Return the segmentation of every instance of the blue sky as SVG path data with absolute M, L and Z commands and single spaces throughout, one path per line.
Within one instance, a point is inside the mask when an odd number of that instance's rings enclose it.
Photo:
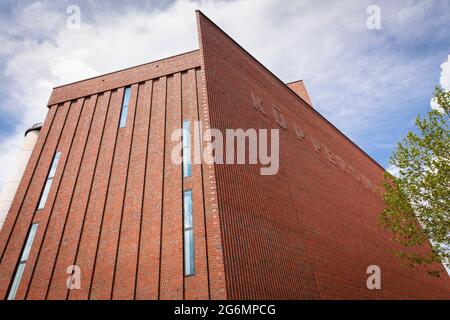
M 2 168 L 11 168 L 27 127 L 44 119 L 48 98 L 54 86 L 132 66 L 197 48 L 197 41 L 194 9 L 199 8 L 245 48 L 285 82 L 304 79 L 315 107 L 326 117 L 383 166 L 388 167 L 388 159 L 397 141 L 413 128 L 415 115 L 429 111 L 434 86 L 440 83 L 450 89 L 450 63 L 446 63 L 450 54 L 450 0 L 414 1 L 410 0 L 384 1 L 251 0 L 219 1 L 31 1 L 1 1 L 0 6 L 0 141 L 0 164 Z M 81 11 L 81 24 L 79 29 L 68 29 L 66 23 L 68 16 L 66 10 L 69 5 L 78 5 Z M 369 30 L 366 25 L 369 15 L 366 11 L 371 4 L 380 7 L 381 30 Z M 10 170 L 0 171 L 0 187 Z

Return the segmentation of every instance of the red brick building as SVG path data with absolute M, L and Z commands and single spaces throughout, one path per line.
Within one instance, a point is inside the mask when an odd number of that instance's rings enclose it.
M 383 205 L 378 193 L 384 170 L 314 109 L 302 81 L 285 85 L 202 14 L 197 12 L 199 49 L 177 56 L 55 88 L 48 103 L 48 114 L 0 235 L 0 297 L 4 299 L 355 299 L 405 299 L 448 298 L 450 294 L 449 277 L 432 278 L 423 269 L 403 267 L 390 250 L 395 249 L 388 233 L 379 228 L 378 217 Z M 189 169 L 171 162 L 171 151 L 176 143 L 171 140 L 170 133 L 196 120 L 202 121 L 202 130 L 234 128 L 280 129 L 280 166 L 277 175 L 260 175 L 259 165 L 193 164 Z M 377 265 L 381 270 L 381 289 L 369 290 L 366 285 L 367 267 Z M 79 266 L 80 289 L 67 289 L 68 266 Z

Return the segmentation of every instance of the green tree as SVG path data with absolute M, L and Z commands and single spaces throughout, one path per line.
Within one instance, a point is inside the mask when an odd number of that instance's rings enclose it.
M 402 249 L 396 252 L 409 266 L 423 265 L 427 266 L 431 275 L 439 275 L 439 272 L 432 267 L 433 262 L 441 262 L 449 268 L 450 241 L 450 91 L 444 91 L 438 86 L 435 90 L 435 99 L 441 108 L 437 110 L 432 110 L 423 118 L 418 116 L 415 122 L 417 129 L 417 133 L 410 131 L 397 146 L 389 162 L 399 169 L 399 174 L 394 176 L 386 172 L 384 179 L 384 201 L 386 206 L 381 215 L 381 223 L 384 228 L 391 230 L 394 235 L 393 239 L 402 245 Z M 422 245 L 429 241 L 432 246 L 432 250 L 423 250 Z

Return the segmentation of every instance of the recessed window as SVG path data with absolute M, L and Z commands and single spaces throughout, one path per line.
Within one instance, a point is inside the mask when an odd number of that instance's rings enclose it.
M 25 246 L 21 255 L 21 257 L 15 273 L 13 282 L 8 295 L 8 300 L 14 300 L 21 280 L 30 251 L 37 231 L 38 224 L 33 224 L 29 232 L 26 242 Z
M 191 176 L 191 151 L 190 130 L 190 121 L 184 121 L 183 124 L 183 173 L 183 177 L 187 177 Z
M 194 275 L 195 271 L 194 260 L 194 248 L 193 225 L 192 197 L 192 190 L 186 190 L 183 195 L 184 215 L 184 254 L 185 276 Z
M 120 121 L 119 126 L 120 128 L 124 128 L 126 126 L 126 122 L 127 118 L 129 104 L 131 93 L 131 87 L 129 86 L 125 88 L 124 93 L 123 101 L 121 111 Z
M 47 200 L 48 196 L 57 168 L 58 164 L 61 154 L 61 152 L 57 152 L 54 157 L 51 166 L 41 197 L 39 202 L 38 209 L 43 209 Z

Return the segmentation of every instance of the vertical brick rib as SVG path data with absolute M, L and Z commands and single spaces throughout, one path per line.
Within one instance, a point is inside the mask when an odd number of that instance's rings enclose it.
M 145 102 L 148 86 L 144 84 L 139 84 L 139 90 L 134 127 L 127 182 L 121 229 L 116 266 L 113 293 L 113 299 L 134 299 L 136 279 L 135 281 L 137 263 L 142 203 L 145 175 L 146 156 L 148 141 L 148 130 L 150 109 Z
M 74 265 L 76 258 L 77 250 L 84 225 L 84 221 L 88 200 L 91 190 L 92 182 L 97 162 L 97 157 L 104 126 L 110 97 L 109 93 L 98 96 L 84 153 L 81 162 L 79 177 L 76 185 L 71 206 L 69 210 L 69 214 L 60 247 L 48 296 L 49 299 L 66 299 L 68 293 L 67 282 L 68 274 L 66 274 L 67 266 Z M 81 285 L 86 285 L 82 281 Z M 95 99 L 94 95 L 91 99 Z M 85 280 L 82 276 L 81 280 Z
M 163 197 L 162 242 L 160 284 L 160 299 L 183 299 L 183 252 L 182 243 L 183 239 L 182 218 L 182 202 L 181 165 L 174 163 L 170 157 L 175 146 L 181 140 L 171 141 L 173 130 L 180 129 L 181 117 L 181 74 L 177 73 L 167 78 L 167 99 L 165 147 L 164 182 Z
M 31 278 L 27 282 L 29 285 L 25 295 L 25 299 L 44 299 L 48 288 L 52 266 L 54 260 L 57 247 L 59 233 L 62 226 L 61 222 L 66 212 L 68 204 L 64 197 L 70 196 L 73 189 L 74 179 L 78 170 L 74 158 L 74 154 L 71 153 L 72 147 L 80 141 L 77 131 L 84 104 L 84 99 L 80 99 L 70 105 L 69 112 L 66 125 L 64 126 L 60 141 L 56 150 L 61 152 L 61 157 L 59 161 L 56 174 L 53 180 L 50 192 L 44 208 L 40 212 L 36 214 L 35 221 L 40 223 L 44 232 L 42 238 L 39 236 L 40 241 L 32 243 L 37 252 L 36 264 L 31 267 Z
M 136 294 L 136 299 L 158 299 L 159 293 L 161 226 L 163 179 L 164 155 L 165 114 L 166 106 L 166 77 L 153 80 L 152 85 L 152 93 L 149 99 L 151 103 L 151 109 L 146 168 L 144 201 L 142 215 L 139 260 Z
M 123 205 L 127 181 L 127 176 L 134 122 L 134 118 L 138 91 L 138 85 L 133 85 L 131 91 L 126 126 L 119 129 L 111 174 L 111 179 L 107 195 L 104 217 L 101 229 L 91 291 L 91 299 L 111 299 L 118 243 L 121 225 L 121 220 L 123 212 Z M 124 89 L 120 89 L 122 96 L 123 96 Z
M 112 162 L 113 162 L 117 131 L 123 93 L 123 89 L 104 94 L 110 95 L 107 118 L 102 139 L 90 195 L 89 196 L 83 229 L 80 238 L 80 242 L 75 263 L 80 267 L 82 274 L 82 282 L 81 289 L 77 290 L 73 290 L 69 292 L 69 299 L 88 299 L 91 291 L 97 248 L 99 240 L 99 236 L 102 224 L 104 211 L 110 178 Z
M 82 164 L 83 171 L 82 176 L 84 180 L 79 189 L 79 193 L 75 203 L 74 210 L 80 214 L 75 218 L 82 220 L 78 226 L 78 221 L 74 221 L 71 234 L 67 237 L 74 240 L 68 246 L 62 255 L 62 266 L 72 264 L 76 264 L 81 243 L 81 238 L 83 234 L 86 223 L 86 215 L 94 183 L 94 176 L 98 166 L 100 153 L 103 137 L 105 133 L 106 122 L 111 99 L 111 91 L 100 94 L 98 99 L 100 100 L 96 109 L 93 126 L 87 149 L 86 163 Z M 82 288 L 87 292 L 90 277 L 87 282 L 82 274 L 81 283 Z M 69 299 L 69 291 L 66 287 L 65 299 Z M 81 273 L 84 271 L 80 269 Z
M 215 168 L 214 164 L 205 164 L 203 168 L 205 199 L 205 206 L 206 228 L 208 231 L 208 261 L 210 285 L 210 299 L 227 299 L 226 276 L 224 268 L 224 263 L 222 233 L 222 229 L 220 221 L 220 210 L 218 204 L 219 203 L 216 190 L 217 184 Z M 210 122 L 210 116 L 208 102 L 208 98 L 205 83 L 205 76 L 204 67 L 197 72 L 197 84 L 199 84 L 200 92 L 201 107 L 200 111 L 202 124 L 202 131 L 205 132 L 209 129 L 213 128 Z M 207 141 L 203 141 L 203 150 L 207 145 Z M 214 191 L 213 195 L 210 191 Z
M 153 80 L 150 80 L 145 83 L 145 86 L 142 101 L 143 115 L 146 126 L 146 132 L 144 128 L 141 134 L 144 134 L 146 138 L 145 139 L 146 141 L 142 147 L 145 150 L 143 155 L 144 161 L 144 166 L 142 178 L 143 179 L 141 183 L 143 184 L 141 198 L 139 217 L 139 222 L 137 238 L 136 242 L 137 246 L 137 252 L 135 270 L 135 280 L 133 296 L 135 300 L 137 298 L 139 282 L 139 274 L 140 262 L 142 239 L 142 228 L 143 216 L 144 202 L 146 190 L 146 182 L 148 159 L 148 151 L 150 132 L 150 125 L 152 108 Z
M 227 281 L 228 275 L 225 271 L 224 258 L 224 234 L 228 231 L 223 227 L 221 208 L 219 208 L 216 173 L 215 166 L 212 164 L 203 166 L 204 181 L 206 228 L 208 231 L 208 259 L 210 286 L 210 299 L 226 299 L 228 296 L 228 290 Z M 201 14 L 197 10 L 197 22 L 198 36 L 200 48 L 199 52 L 202 66 L 198 73 L 197 82 L 200 86 L 201 90 L 201 112 L 202 127 L 203 133 L 212 128 L 210 112 L 210 99 L 213 98 L 208 91 L 206 85 L 206 70 L 204 40 L 204 28 Z M 203 144 L 205 148 L 207 144 L 206 140 Z M 211 195 L 211 190 L 216 191 Z
M 51 259 L 47 259 L 48 266 L 51 271 L 48 282 L 49 282 L 48 288 L 45 299 L 56 299 L 56 296 L 49 296 L 50 288 L 52 284 L 52 280 L 55 273 L 55 265 L 59 254 L 63 236 L 70 216 L 73 211 L 71 211 L 72 205 L 75 198 L 75 188 L 78 184 L 81 168 L 81 164 L 84 157 L 87 143 L 92 124 L 93 117 L 97 101 L 97 95 L 92 96 L 83 104 L 79 121 L 72 146 L 70 150 L 71 155 L 68 161 L 65 171 L 72 176 L 67 182 L 67 196 L 70 197 L 70 201 L 64 206 L 63 210 L 58 210 L 58 214 L 52 217 L 58 217 L 57 226 L 58 232 L 53 232 L 53 236 L 55 236 L 57 244 L 55 253 L 55 247 L 52 247 L 51 253 Z M 65 280 L 66 272 L 66 268 L 62 268 L 56 272 L 62 278 Z M 63 286 L 61 293 L 65 291 Z M 59 299 L 65 298 L 60 295 Z M 65 282 L 64 280 L 62 284 L 64 286 Z M 74 214 L 78 215 L 78 211 Z M 69 230 L 71 227 L 69 223 Z
M 192 189 L 194 240 L 194 251 L 195 275 L 187 277 L 185 277 L 185 293 L 184 298 L 188 300 L 197 299 L 209 299 L 208 276 L 208 271 L 206 247 L 205 222 L 204 217 L 204 201 L 202 175 L 202 165 L 193 163 L 194 157 L 194 152 L 201 152 L 201 150 L 195 150 L 194 139 L 196 139 L 194 129 L 195 121 L 198 121 L 198 104 L 197 97 L 196 74 L 195 68 L 183 73 L 182 74 L 182 121 L 190 120 L 191 162 L 192 164 L 191 177 L 184 177 L 183 190 Z
M 195 90 L 195 118 L 199 123 L 197 137 L 193 137 L 198 139 L 200 143 L 198 149 L 193 152 L 198 152 L 200 156 L 199 175 L 200 180 L 199 182 L 201 190 L 202 196 L 201 200 L 202 202 L 202 210 L 203 215 L 201 218 L 203 221 L 205 248 L 205 257 L 207 277 L 207 285 L 208 299 L 211 299 L 210 271 L 209 263 L 208 242 L 208 231 L 206 221 L 205 196 L 205 180 L 206 178 L 204 172 L 205 171 L 203 159 L 203 147 L 202 149 L 203 135 L 201 122 L 200 107 L 200 103 L 201 89 L 198 83 L 199 81 L 200 74 L 199 68 L 196 68 L 193 73 L 194 73 Z

